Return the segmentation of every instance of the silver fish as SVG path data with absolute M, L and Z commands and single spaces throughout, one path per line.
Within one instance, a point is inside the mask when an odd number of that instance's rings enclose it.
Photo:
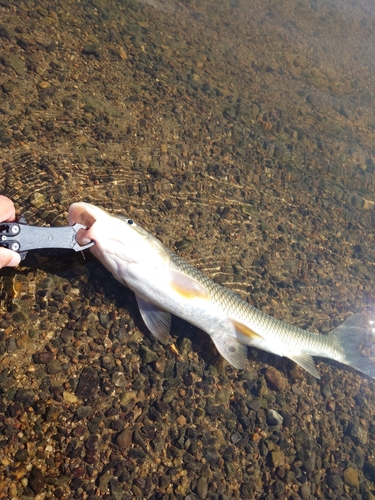
M 69 209 L 69 224 L 80 223 L 89 229 L 80 231 L 77 238 L 81 245 L 93 240 L 95 244 L 89 249 L 119 282 L 130 288 L 135 294 L 141 315 L 146 325 L 153 335 L 163 343 L 167 342 L 170 335 L 171 313 L 187 321 L 209 334 L 221 355 L 235 368 L 244 369 L 247 357 L 247 346 L 252 346 L 277 355 L 287 357 L 301 366 L 316 378 L 320 378 L 312 356 L 328 358 L 350 366 L 375 379 L 375 364 L 359 351 L 358 345 L 364 333 L 364 317 L 359 314 L 352 315 L 327 335 L 319 334 L 304 330 L 273 318 L 248 304 L 235 293 L 219 285 L 164 246 L 160 241 L 130 219 L 110 214 L 97 206 L 81 202 L 72 204 Z

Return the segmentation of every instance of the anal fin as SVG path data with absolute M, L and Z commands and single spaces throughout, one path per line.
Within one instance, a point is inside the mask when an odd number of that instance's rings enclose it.
M 298 364 L 316 378 L 319 379 L 321 378 L 316 368 L 315 363 L 313 359 L 310 355 L 306 354 L 301 354 L 297 355 L 292 355 L 294 356 L 288 355 L 287 357 L 293 361 L 297 364 Z
M 234 337 L 227 335 L 225 336 L 211 336 L 212 339 L 217 349 L 222 356 L 234 367 L 238 369 L 244 369 L 246 364 L 247 356 L 247 346 L 242 344 Z
M 149 302 L 136 295 L 136 298 L 140 313 L 144 322 L 153 335 L 161 342 L 165 344 L 168 342 L 170 335 L 169 336 L 171 321 L 171 314 L 163 310 Z

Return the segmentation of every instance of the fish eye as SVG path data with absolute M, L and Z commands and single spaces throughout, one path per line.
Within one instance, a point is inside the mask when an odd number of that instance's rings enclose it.
M 129 219 L 127 220 L 128 224 L 132 225 L 134 223 L 133 220 Z

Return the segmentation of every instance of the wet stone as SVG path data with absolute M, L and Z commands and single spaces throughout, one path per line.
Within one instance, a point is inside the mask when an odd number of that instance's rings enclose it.
M 284 391 L 288 388 L 288 383 L 282 373 L 277 370 L 276 368 L 272 367 L 268 367 L 265 372 L 265 378 L 270 388 L 277 391 Z
M 98 441 L 99 439 L 97 435 L 91 435 L 86 442 L 85 445 L 88 450 L 95 450 L 97 447 Z
M 147 456 L 145 452 L 143 450 L 135 448 L 131 448 L 129 451 L 129 457 L 134 459 L 143 461 L 146 457 Z
M 218 461 L 219 457 L 218 453 L 215 449 L 211 448 L 209 448 L 205 450 L 204 455 L 205 460 L 209 463 L 215 463 Z
M 99 388 L 99 377 L 97 373 L 91 368 L 85 368 L 82 372 L 76 390 L 76 395 L 80 398 L 85 399 L 89 399 L 93 397 L 97 392 Z
M 4 82 L 1 86 L 2 90 L 6 93 L 10 93 L 9 94 L 13 92 L 15 88 L 15 85 L 10 81 L 6 81 L 8 82 Z
M 208 489 L 208 484 L 207 479 L 203 477 L 199 477 L 197 483 L 196 492 L 198 496 L 200 499 L 204 499 L 207 497 Z
M 343 490 L 343 483 L 342 478 L 338 475 L 334 474 L 334 475 L 329 474 L 328 476 L 327 474 L 327 482 L 329 487 L 333 489 L 335 493 L 341 493 Z
M 110 426 L 114 431 L 119 432 L 123 430 L 124 428 L 124 422 L 121 420 L 115 420 L 111 422 Z
M 28 481 L 28 483 L 32 490 L 37 494 L 39 494 L 42 490 L 44 486 L 44 478 L 42 473 L 40 469 L 34 466 L 33 466 L 31 470 L 30 475 Z
M 357 491 L 359 488 L 359 483 L 358 470 L 351 467 L 349 467 L 345 469 L 343 477 L 344 481 L 344 483 L 350 487 L 355 488 Z
M 310 498 L 311 493 L 311 489 L 309 485 L 306 483 L 300 487 L 300 495 L 303 500 L 309 500 Z
M 366 461 L 364 464 L 363 471 L 364 475 L 369 481 L 374 482 L 375 482 L 375 463 L 372 461 Z
M 275 450 L 271 452 L 271 455 L 272 463 L 275 468 L 278 467 L 284 466 L 285 460 L 284 452 L 281 450 Z
M 125 386 L 127 382 L 126 377 L 124 373 L 119 371 L 117 371 L 112 374 L 112 381 L 116 387 L 123 387 Z
M 102 367 L 109 371 L 116 367 L 116 364 L 114 358 L 112 354 L 106 354 L 108 355 L 104 355 L 101 359 L 101 363 Z
M 348 427 L 348 433 L 353 439 L 356 443 L 361 444 L 363 445 L 367 443 L 368 438 L 368 434 L 366 429 L 364 428 L 356 421 L 357 422 L 351 422 Z
M 108 483 L 111 495 L 111 497 L 115 500 L 122 500 L 123 496 L 123 492 L 122 488 L 120 484 L 116 479 L 112 477 L 109 481 Z
M 154 352 L 146 346 L 142 345 L 140 348 L 140 354 L 143 362 L 147 364 L 155 361 L 159 358 L 158 354 Z
M 178 347 L 180 351 L 183 356 L 187 355 L 191 350 L 192 343 L 191 340 L 186 337 L 182 337 L 178 344 Z
M 231 393 L 230 391 L 225 389 L 222 389 L 218 391 L 217 392 L 215 395 L 215 401 L 218 403 L 226 403 L 228 402 L 231 395 Z
M 99 316 L 99 321 L 100 325 L 104 328 L 108 328 L 109 327 L 111 322 L 108 314 L 100 313 Z
M 50 363 L 53 359 L 53 354 L 50 352 L 39 352 L 41 353 L 36 353 L 33 355 L 33 359 L 35 363 L 40 364 L 45 364 Z
M 59 361 L 55 360 L 48 363 L 47 368 L 47 372 L 50 374 L 55 374 L 59 373 L 64 370 L 63 369 L 62 365 Z
M 132 437 L 133 433 L 132 428 L 128 427 L 118 434 L 118 435 L 115 439 L 115 444 L 121 448 L 128 448 L 132 442 Z
M 73 335 L 73 331 L 66 328 L 64 328 L 61 333 L 60 336 L 63 341 L 67 344 L 72 341 Z
M 16 55 L 12 54 L 6 54 L 1 57 L 2 61 L 4 65 L 10 67 L 15 71 L 18 76 L 22 76 L 24 75 L 26 70 L 24 61 L 22 61 L 22 59 Z
M 34 402 L 36 398 L 36 395 L 33 389 L 18 389 L 15 394 L 14 399 L 16 401 L 23 403 L 30 403 L 30 404 Z
M 38 192 L 36 192 L 32 194 L 29 199 L 31 205 L 36 208 L 39 208 L 45 204 L 46 200 L 45 201 L 45 197 L 42 193 Z
M 15 454 L 14 459 L 15 457 L 15 461 L 20 462 L 26 461 L 28 457 L 27 449 L 22 449 L 24 450 L 20 450 Z
M 98 58 L 99 56 L 100 58 L 100 45 L 97 43 L 91 43 L 93 44 L 89 44 L 83 47 L 82 52 L 85 55 L 93 55 Z
M 267 424 L 272 426 L 281 425 L 283 422 L 283 417 L 276 411 L 272 409 L 267 409 L 266 412 L 266 418 Z

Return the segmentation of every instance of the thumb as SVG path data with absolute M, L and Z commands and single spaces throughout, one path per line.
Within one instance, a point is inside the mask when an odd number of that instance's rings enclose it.
M 0 248 L 0 268 L 7 267 L 13 267 L 17 266 L 20 262 L 21 260 L 21 256 L 17 253 L 5 248 Z

